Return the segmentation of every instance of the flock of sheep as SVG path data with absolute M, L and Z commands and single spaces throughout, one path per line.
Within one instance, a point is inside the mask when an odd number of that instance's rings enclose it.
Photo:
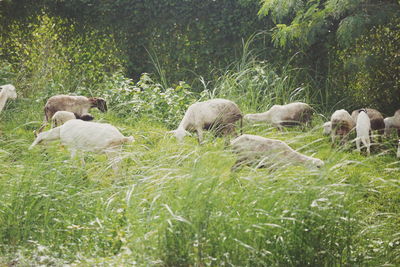
M 306 126 L 311 120 L 314 110 L 306 103 L 297 102 L 284 105 L 275 105 L 264 113 L 250 114 L 243 116 L 239 108 L 234 102 L 224 99 L 213 99 L 208 101 L 193 103 L 187 110 L 177 129 L 171 132 L 181 142 L 189 131 L 196 131 L 199 143 L 203 143 L 203 130 L 212 130 L 217 135 L 231 137 L 235 137 L 230 143 L 232 150 L 238 154 L 238 158 L 232 170 L 244 164 L 254 164 L 258 167 L 272 166 L 282 163 L 296 163 L 319 167 L 324 165 L 324 161 L 300 153 L 294 150 L 282 141 L 249 134 L 242 134 L 236 138 L 236 122 L 240 121 L 240 129 L 244 120 L 250 122 L 265 122 L 271 124 L 279 129 L 289 125 L 297 125 Z M 107 123 L 90 122 L 95 118 L 89 113 L 90 108 L 96 107 L 103 112 L 107 111 L 106 101 L 101 98 L 89 98 L 81 96 L 58 95 L 49 98 L 44 108 L 45 116 L 43 125 L 35 133 L 36 138 L 29 149 L 42 142 L 58 140 L 69 149 L 72 159 L 80 152 L 87 151 L 106 154 L 115 173 L 118 169 L 118 164 L 123 144 L 135 141 L 132 136 L 124 137 L 117 128 Z M 350 132 L 355 129 L 357 135 L 356 139 L 357 151 L 361 150 L 361 141 L 369 154 L 371 133 L 375 129 L 381 134 L 389 135 L 391 129 L 395 128 L 400 135 L 400 110 L 396 111 L 393 117 L 383 118 L 380 112 L 374 109 L 361 109 L 354 111 L 351 115 L 344 109 L 333 112 L 330 121 L 323 125 L 323 133 L 331 135 L 333 145 L 336 139 L 340 137 L 340 144 L 346 143 Z M 13 99 L 17 97 L 15 87 L 9 84 L 0 86 L 0 113 L 8 98 Z M 50 120 L 52 124 L 52 129 L 42 132 Z M 396 156 L 400 157 L 400 142 Z

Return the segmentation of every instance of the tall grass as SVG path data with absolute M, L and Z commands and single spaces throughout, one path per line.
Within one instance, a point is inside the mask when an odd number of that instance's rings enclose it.
M 119 126 L 125 134 L 133 134 L 137 142 L 126 147 L 120 173 L 114 176 L 103 155 L 86 155 L 86 167 L 70 160 L 68 152 L 56 143 L 29 151 L 27 147 L 33 139 L 32 132 L 36 125 L 32 122 L 41 111 L 39 104 L 34 104 L 29 100 L 18 100 L 9 105 L 1 116 L 0 159 L 0 258 L 3 263 L 17 262 L 22 265 L 75 263 L 79 265 L 107 264 L 111 265 L 150 264 L 171 266 L 204 265 L 218 266 L 223 265 L 243 266 L 366 265 L 397 264 L 399 260 L 399 233 L 398 224 L 400 185 L 395 177 L 399 175 L 399 162 L 394 160 L 393 151 L 366 158 L 350 151 L 332 150 L 328 139 L 322 138 L 319 127 L 305 133 L 292 130 L 277 132 L 262 126 L 247 128 L 247 132 L 284 140 L 303 153 L 323 159 L 327 165 L 318 171 L 299 166 L 289 166 L 281 170 L 244 168 L 236 172 L 230 171 L 236 156 L 224 147 L 224 140 L 207 135 L 205 145 L 199 147 L 195 138 L 188 137 L 181 146 L 167 134 L 164 126 L 145 119 L 130 125 L 112 114 L 95 114 L 100 119 Z

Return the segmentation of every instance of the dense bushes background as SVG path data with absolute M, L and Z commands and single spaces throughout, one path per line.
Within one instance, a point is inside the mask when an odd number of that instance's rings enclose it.
M 400 93 L 398 81 L 398 27 L 399 3 L 393 0 L 365 0 L 352 3 L 330 0 L 308 1 L 289 1 L 283 5 L 276 1 L 259 1 L 251 0 L 191 1 L 154 0 L 148 1 L 131 0 L 111 1 L 78 0 L 70 1 L 57 0 L 47 1 L 8 0 L 0 2 L 1 37 L 1 59 L 11 63 L 25 62 L 25 66 L 18 66 L 19 70 L 30 71 L 29 66 L 35 66 L 38 59 L 39 42 L 48 53 L 41 55 L 50 59 L 59 68 L 67 64 L 69 74 L 63 76 L 70 79 L 71 88 L 64 91 L 76 91 L 78 86 L 93 87 L 92 81 L 98 82 L 117 69 L 122 70 L 125 76 L 138 80 L 142 72 L 157 73 L 165 88 L 167 83 L 176 84 L 181 80 L 188 82 L 192 91 L 201 92 L 204 88 L 204 81 L 213 87 L 217 79 L 225 72 L 227 67 L 243 54 L 243 42 L 257 32 L 265 32 L 253 38 L 249 49 L 253 51 L 258 61 L 266 61 L 278 72 L 289 65 L 291 69 L 302 68 L 304 73 L 295 77 L 295 88 L 308 87 L 312 89 L 313 102 L 329 107 L 338 103 L 351 109 L 364 105 L 376 107 L 390 114 L 397 109 L 396 100 Z M 46 66 L 46 73 L 39 73 L 40 77 L 56 70 Z M 33 83 L 33 87 L 42 88 L 44 84 Z M 49 27 L 45 23 L 53 23 L 54 27 Z M 43 90 L 30 88 L 25 90 Z

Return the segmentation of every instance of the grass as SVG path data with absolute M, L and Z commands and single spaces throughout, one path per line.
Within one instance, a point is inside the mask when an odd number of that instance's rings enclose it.
M 332 149 L 328 138 L 321 135 L 322 120 L 316 117 L 312 128 L 305 132 L 295 128 L 279 132 L 264 125 L 245 126 L 244 132 L 284 140 L 301 152 L 325 160 L 326 166 L 317 170 L 294 165 L 277 170 L 242 168 L 236 172 L 230 172 L 236 156 L 224 147 L 224 140 L 207 135 L 205 145 L 199 146 L 195 137 L 187 137 L 181 146 L 166 133 L 168 129 L 160 123 L 143 119 L 127 124 L 112 112 L 104 114 L 94 112 L 97 119 L 117 125 L 125 135 L 134 135 L 136 142 L 125 147 L 120 173 L 115 176 L 109 167 L 105 155 L 87 154 L 85 166 L 70 160 L 67 150 L 57 143 L 26 150 L 33 139 L 32 131 L 38 127 L 42 118 L 42 105 L 27 99 L 20 99 L 9 103 L 0 116 L 0 263 L 26 265 L 125 265 L 204 266 L 231 265 L 235 266 L 380 265 L 394 266 L 400 264 L 400 182 L 400 162 L 395 159 L 395 147 L 385 145 L 369 158 L 354 152 L 352 147 Z

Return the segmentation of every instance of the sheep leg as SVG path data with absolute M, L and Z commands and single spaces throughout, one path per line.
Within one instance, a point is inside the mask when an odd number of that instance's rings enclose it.
M 202 144 L 203 142 L 203 129 L 199 127 L 200 128 L 196 128 L 196 131 L 198 136 L 198 140 L 199 144 Z
M 362 140 L 361 138 L 363 145 L 364 143 L 364 147 L 365 145 L 367 149 L 367 155 L 370 155 L 370 141 L 369 137 L 362 137 Z
M 355 149 L 359 152 L 361 152 L 360 142 L 361 142 L 360 138 L 358 136 L 356 139 L 356 145 L 357 149 Z
M 71 157 L 72 161 L 73 160 L 78 157 L 80 160 L 81 164 L 84 168 L 85 164 L 85 162 L 83 154 L 78 152 L 76 149 L 70 149 Z
M 120 154 L 116 151 L 107 151 L 106 154 L 108 159 L 111 164 L 111 166 L 113 170 L 115 175 L 118 174 L 119 164 L 119 163 L 121 160 L 121 158 L 117 155 Z

